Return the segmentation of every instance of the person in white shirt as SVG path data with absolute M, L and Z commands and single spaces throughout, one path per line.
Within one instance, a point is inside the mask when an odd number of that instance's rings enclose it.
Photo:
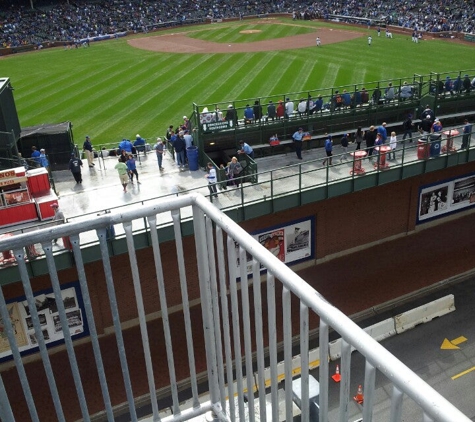
M 286 99 L 285 108 L 285 118 L 287 119 L 291 117 L 292 117 L 294 110 L 294 103 L 288 98 Z
M 301 99 L 298 105 L 297 109 L 300 117 L 301 117 L 306 114 L 307 108 L 307 102 L 305 99 Z
M 208 186 L 210 193 L 210 198 L 214 198 L 212 197 L 218 198 L 217 190 L 216 186 L 217 178 L 216 170 L 211 162 L 208 162 L 207 166 L 208 168 L 208 174 L 205 176 L 208 180 Z
M 396 160 L 396 156 L 395 153 L 397 145 L 397 139 L 396 132 L 391 132 L 389 147 L 390 145 L 391 150 L 388 155 L 388 159 L 391 159 L 391 155 L 393 160 Z

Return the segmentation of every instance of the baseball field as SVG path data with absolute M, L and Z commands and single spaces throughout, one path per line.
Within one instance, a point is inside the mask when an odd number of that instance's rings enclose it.
M 80 143 L 86 134 L 91 136 L 93 143 L 119 142 L 123 138 L 134 138 L 137 133 L 148 140 L 163 135 L 168 125 L 181 123 L 183 115 L 191 115 L 193 102 L 200 104 L 218 104 L 224 109 L 232 100 L 261 98 L 263 102 L 269 97 L 285 93 L 408 77 L 418 74 L 453 72 L 454 78 L 459 70 L 474 68 L 475 46 L 452 40 L 427 37 L 418 44 L 411 42 L 410 34 L 395 34 L 389 39 L 364 26 L 353 27 L 313 21 L 295 21 L 283 18 L 271 18 L 175 28 L 169 30 L 92 43 L 90 47 L 74 49 L 54 48 L 0 58 L 0 76 L 11 79 L 21 127 L 71 120 L 76 141 Z M 318 35 L 323 45 L 317 48 L 315 41 Z M 368 45 L 368 35 L 372 35 L 372 45 Z

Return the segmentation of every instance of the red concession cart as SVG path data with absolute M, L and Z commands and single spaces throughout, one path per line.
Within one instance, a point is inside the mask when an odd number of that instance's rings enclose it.
M 33 221 L 51 219 L 55 214 L 50 204 L 57 202 L 58 198 L 50 186 L 48 171 L 44 168 L 40 168 L 27 171 L 22 167 L 5 170 L 0 170 L 0 227 L 3 227 Z

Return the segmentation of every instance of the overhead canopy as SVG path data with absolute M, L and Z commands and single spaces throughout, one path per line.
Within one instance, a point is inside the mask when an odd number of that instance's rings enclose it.
M 50 135 L 61 134 L 67 132 L 71 129 L 71 122 L 67 121 L 68 122 L 64 122 L 55 124 L 44 124 L 28 127 L 21 128 L 21 133 L 20 138 L 24 138 L 33 136 L 44 135 Z

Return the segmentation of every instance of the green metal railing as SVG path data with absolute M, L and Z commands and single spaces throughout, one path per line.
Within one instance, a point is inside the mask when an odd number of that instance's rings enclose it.
M 323 136 L 327 133 L 339 132 L 348 127 L 367 127 L 385 122 L 390 123 L 402 122 L 410 112 L 416 119 L 428 104 L 435 111 L 436 115 L 463 113 L 475 109 L 475 88 L 470 89 L 467 93 L 464 89 L 455 89 L 452 93 L 438 90 L 437 86 L 449 76 L 452 81 L 475 75 L 475 69 L 422 75 L 416 74 L 406 77 L 326 88 L 268 96 L 211 103 L 194 103 L 192 121 L 195 143 L 201 151 L 208 153 L 235 148 L 241 139 L 252 145 L 268 143 L 270 136 L 277 134 L 280 140 L 290 139 L 293 133 L 301 126 L 313 136 Z M 291 118 L 271 119 L 267 118 L 267 106 L 271 100 L 277 106 L 280 100 L 284 105 L 288 97 L 294 104 L 294 112 Z M 322 111 L 298 113 L 298 103 L 302 100 L 306 102 L 316 99 L 322 97 L 324 105 Z M 262 108 L 262 117 L 249 124 L 245 124 L 243 116 L 246 105 L 253 107 L 256 101 Z M 350 102 L 337 108 L 334 101 L 337 91 L 341 94 L 346 91 L 350 96 Z M 237 115 L 239 121 L 229 125 L 225 122 L 227 109 L 231 105 Z M 401 97 L 402 88 L 408 85 L 412 87 L 412 97 L 406 98 Z M 390 99 L 384 96 L 390 83 L 394 89 L 394 98 Z M 368 95 L 368 101 L 362 102 L 360 96 L 364 87 Z M 204 119 L 209 119 L 210 123 L 203 124 Z M 203 165 L 201 154 L 199 163 Z

